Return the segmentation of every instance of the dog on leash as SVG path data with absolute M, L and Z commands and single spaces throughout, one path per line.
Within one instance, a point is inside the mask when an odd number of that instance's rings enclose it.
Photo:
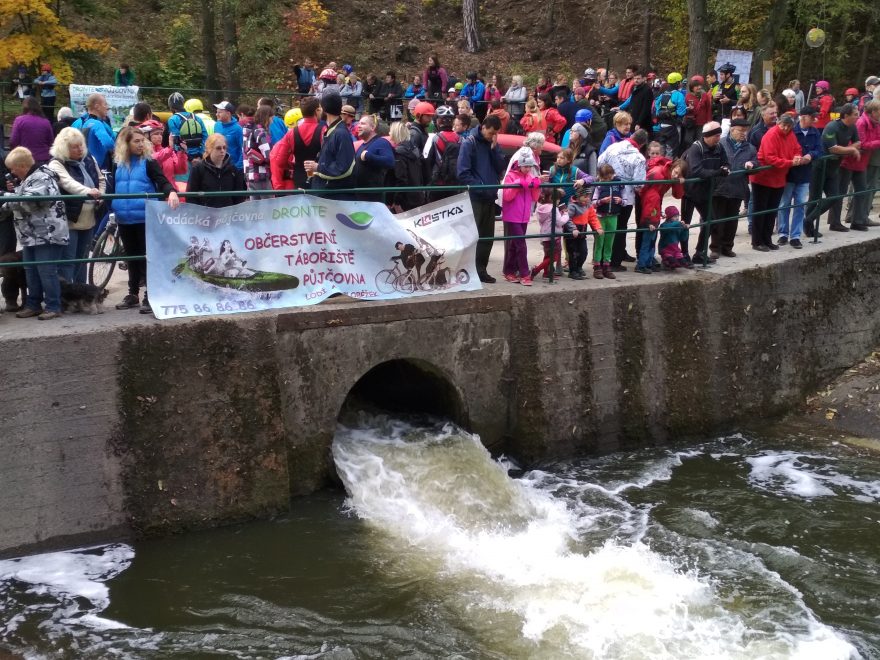
M 12 265 L 23 261 L 23 255 L 22 251 L 8 253 L 0 256 L 0 276 L 3 280 L 0 286 L 0 293 L 5 300 L 7 312 L 15 312 L 21 310 L 26 299 L 27 289 L 25 271 L 23 267 Z M 21 305 L 17 304 L 20 295 Z
M 69 282 L 61 278 L 61 293 L 62 311 L 67 312 L 86 312 L 90 314 L 104 314 L 103 303 L 108 294 L 108 290 L 86 283 Z

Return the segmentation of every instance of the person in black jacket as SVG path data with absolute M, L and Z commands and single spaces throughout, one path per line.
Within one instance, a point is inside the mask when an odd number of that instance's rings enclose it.
M 683 156 L 688 165 L 689 177 L 699 179 L 699 181 L 685 184 L 685 199 L 691 204 L 691 217 L 694 207 L 701 215 L 701 225 L 696 249 L 692 261 L 702 263 L 715 261 L 707 252 L 709 233 L 708 226 L 704 224 L 709 218 L 709 210 L 713 202 L 711 179 L 728 175 L 730 169 L 726 153 L 720 145 L 721 137 L 721 125 L 714 121 L 703 125 L 701 138 L 692 144 Z M 690 217 L 683 220 L 687 226 L 690 222 Z M 687 252 L 687 245 L 682 245 L 683 251 Z
M 651 86 L 646 81 L 640 73 L 636 73 L 633 79 L 634 83 L 630 97 L 621 105 L 619 109 L 628 111 L 632 117 L 632 126 L 634 131 L 641 128 L 651 132 L 653 124 L 652 113 L 654 98 Z
M 247 190 L 243 172 L 234 166 L 228 154 L 228 147 L 225 137 L 218 133 L 213 133 L 208 137 L 205 147 L 205 157 L 192 165 L 187 187 L 187 192 L 208 192 L 241 191 Z M 199 197 L 187 196 L 187 202 L 215 208 L 230 206 L 243 202 L 246 198 L 242 196 L 219 196 Z

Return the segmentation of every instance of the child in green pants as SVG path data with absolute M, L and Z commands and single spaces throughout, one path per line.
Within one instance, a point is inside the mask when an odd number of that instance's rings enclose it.
M 596 212 L 604 234 L 595 236 L 593 252 L 593 277 L 597 279 L 617 279 L 611 268 L 611 257 L 617 223 L 617 218 L 622 206 L 623 184 L 612 184 L 610 185 L 597 185 L 594 192 L 593 201 Z M 613 181 L 615 174 L 613 167 L 607 164 L 603 164 L 598 169 L 597 173 L 599 182 Z

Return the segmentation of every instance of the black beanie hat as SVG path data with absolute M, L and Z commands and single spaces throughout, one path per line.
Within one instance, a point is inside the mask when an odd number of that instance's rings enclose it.
M 331 91 L 324 94 L 321 98 L 320 103 L 323 110 L 326 114 L 337 116 L 341 115 L 342 105 L 343 105 L 341 97 L 339 93 L 334 91 Z

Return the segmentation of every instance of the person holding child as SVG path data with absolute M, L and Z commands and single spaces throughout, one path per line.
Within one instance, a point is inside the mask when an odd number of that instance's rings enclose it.
M 539 196 L 541 180 L 538 174 L 538 165 L 530 148 L 524 146 L 518 150 L 511 168 L 503 181 L 505 185 L 518 187 L 503 188 L 502 218 L 506 237 L 520 237 L 525 235 L 531 214 L 532 206 Z M 503 275 L 508 282 L 531 286 L 532 279 L 528 264 L 526 239 L 522 238 L 512 238 L 504 242 L 504 252 Z
M 655 155 L 647 160 L 647 168 L 646 181 L 666 181 L 673 180 L 677 183 L 649 183 L 644 185 L 639 192 L 641 217 L 639 227 L 659 226 L 661 218 L 661 209 L 663 198 L 670 189 L 675 199 L 681 199 L 684 194 L 684 185 L 688 166 L 684 160 L 673 160 L 663 155 Z M 643 233 L 641 240 L 636 242 L 639 254 L 647 236 Z M 647 267 L 654 269 L 653 248 L 651 248 L 651 262 Z M 639 272 L 640 263 L 635 270 Z
M 579 169 L 573 165 L 574 153 L 571 149 L 565 148 L 557 154 L 556 163 L 549 169 L 549 175 L 547 178 L 549 182 L 559 185 L 563 191 L 563 197 L 562 202 L 567 205 L 575 191 L 582 188 L 585 184 L 589 184 L 593 182 L 593 177 Z
M 601 236 L 604 232 L 591 202 L 591 191 L 581 188 L 575 195 L 569 203 L 567 210 L 569 219 L 564 228 L 566 233 L 571 233 L 571 238 L 565 238 L 570 259 L 569 278 L 581 281 L 587 277 L 582 267 L 588 256 L 588 250 L 586 232 L 591 229 Z

